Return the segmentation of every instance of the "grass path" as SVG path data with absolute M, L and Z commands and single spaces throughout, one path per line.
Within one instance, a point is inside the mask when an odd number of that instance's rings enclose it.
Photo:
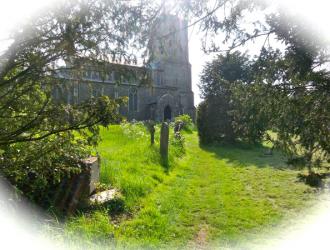
M 306 205 L 312 196 L 312 190 L 305 185 L 296 181 L 297 171 L 278 168 L 285 165 L 279 155 L 276 160 L 262 157 L 262 149 L 256 150 L 213 147 L 200 148 L 196 134 L 186 134 L 186 156 L 179 162 L 178 167 L 173 170 L 170 177 L 141 202 L 142 209 L 132 219 L 121 224 L 119 229 L 116 233 L 116 238 L 120 245 L 124 242 L 126 246 L 157 247 L 173 248 L 192 247 L 202 248 L 209 243 L 217 241 L 223 246 L 237 244 L 249 238 L 258 237 L 262 231 L 278 224 L 280 219 L 294 215 L 299 208 Z M 269 166 L 268 162 L 274 163 Z

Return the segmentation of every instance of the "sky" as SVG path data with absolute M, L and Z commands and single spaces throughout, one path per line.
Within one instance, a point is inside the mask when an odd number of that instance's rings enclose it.
M 49 4 L 56 4 L 56 0 L 0 0 L 0 53 L 5 46 L 6 42 L 4 39 L 7 37 L 9 31 L 20 23 L 24 23 L 29 15 L 31 15 Z M 330 22 L 329 7 L 330 3 L 326 0 L 276 0 L 276 2 L 283 4 L 288 11 L 301 14 L 305 18 L 315 24 L 316 27 L 324 31 L 325 36 L 330 37 Z M 205 55 L 201 50 L 200 38 L 196 31 L 197 30 L 189 30 L 189 34 L 190 62 L 192 66 L 192 85 L 195 96 L 195 105 L 199 104 L 201 100 L 199 96 L 198 81 L 199 83 L 199 76 L 205 63 L 213 58 L 214 55 Z M 167 0 L 171 2 L 176 0 Z

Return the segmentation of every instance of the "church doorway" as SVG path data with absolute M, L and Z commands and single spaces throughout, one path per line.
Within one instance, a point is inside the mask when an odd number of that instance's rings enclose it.
M 172 112 L 170 107 L 168 104 L 164 109 L 164 121 L 170 120 L 172 119 L 172 115 L 171 112 Z

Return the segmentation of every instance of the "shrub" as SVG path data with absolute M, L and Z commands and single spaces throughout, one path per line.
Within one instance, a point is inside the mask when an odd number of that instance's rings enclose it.
M 219 56 L 211 62 L 206 64 L 202 73 L 199 86 L 201 90 L 204 101 L 198 108 L 197 121 L 198 130 L 201 143 L 221 142 L 228 143 L 232 143 L 236 141 L 245 141 L 251 143 L 255 143 L 261 140 L 267 125 L 267 120 L 262 112 L 258 112 L 257 107 L 260 105 L 254 96 L 254 88 L 249 87 L 251 80 L 252 65 L 247 56 L 238 52 Z
M 29 199 L 34 202 L 43 207 L 47 207 L 53 204 L 58 184 L 64 179 L 72 175 L 80 172 L 79 164 L 81 159 L 85 158 L 91 153 L 83 139 L 73 139 L 70 133 L 63 134 L 52 136 L 40 141 L 19 143 L 13 144 L 7 147 L 0 158 L 0 173 L 5 177 L 21 192 Z
M 193 130 L 194 124 L 193 126 L 193 122 L 190 116 L 186 114 L 182 114 L 184 115 L 180 115 L 176 117 L 175 118 L 175 126 L 179 124 L 177 123 L 182 123 L 182 129 L 186 131 L 190 131 Z
M 228 117 L 224 117 L 219 106 L 214 103 L 212 103 L 205 101 L 198 106 L 197 111 L 197 126 L 199 139 L 201 144 L 208 144 L 214 142 L 234 142 L 234 137 L 232 127 L 227 125 L 230 123 L 225 119 Z
M 122 124 L 121 122 L 121 127 L 125 135 L 130 138 L 146 138 L 147 136 L 146 130 L 143 122 L 137 122 L 131 123 L 127 122 L 123 122 Z
M 185 139 L 183 135 L 179 132 L 177 132 L 173 135 L 175 136 L 170 139 L 170 144 L 172 148 L 172 149 L 170 148 L 171 151 L 173 151 L 174 155 L 178 157 L 180 157 L 185 154 L 185 150 L 184 143 Z
M 208 125 L 210 125 L 206 122 L 208 114 L 207 113 L 207 104 L 205 101 L 200 103 L 197 109 L 197 116 L 196 123 L 198 131 L 198 134 L 199 140 L 201 144 L 205 144 L 211 141 L 211 132 Z

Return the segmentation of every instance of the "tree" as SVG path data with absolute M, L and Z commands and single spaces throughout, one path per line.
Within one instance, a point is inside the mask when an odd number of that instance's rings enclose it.
M 254 0 L 228 1 L 215 1 L 213 5 L 196 1 L 188 1 L 186 8 L 195 10 L 192 15 L 199 24 L 203 33 L 204 49 L 207 52 L 226 53 L 239 48 L 243 49 L 246 44 L 262 39 L 259 54 L 255 60 L 253 79 L 248 91 L 242 92 L 237 96 L 242 100 L 255 99 L 255 113 L 267 119 L 272 129 L 276 132 L 277 136 L 272 139 L 277 146 L 285 150 L 290 157 L 303 156 L 311 173 L 313 164 L 329 159 L 330 132 L 329 128 L 330 118 L 330 100 L 329 43 L 325 41 L 318 30 L 296 16 L 290 16 L 284 9 L 270 7 L 267 2 Z M 251 18 L 254 13 L 258 13 L 258 21 Z M 276 50 L 278 44 L 282 45 Z M 219 33 L 223 34 L 219 38 Z
M 208 142 L 219 141 L 232 143 L 238 140 L 245 140 L 254 143 L 261 139 L 266 128 L 265 121 L 257 114 L 256 105 L 251 97 L 246 93 L 250 92 L 251 73 L 252 63 L 247 56 L 239 52 L 235 52 L 219 56 L 211 62 L 206 64 L 202 73 L 199 87 L 201 91 L 201 95 L 204 100 L 198 111 L 199 116 L 198 121 L 199 135 L 202 142 Z
M 13 41 L 9 48 L 0 58 L 1 65 L 0 70 L 0 170 L 8 179 L 33 200 L 48 206 L 51 199 L 51 187 L 60 181 L 63 177 L 79 170 L 79 163 L 81 159 L 91 154 L 91 147 L 96 145 L 98 138 L 99 126 L 119 122 L 121 118 L 117 111 L 119 106 L 125 102 L 121 99 L 113 100 L 108 97 L 93 98 L 82 103 L 74 104 L 68 104 L 58 103 L 53 100 L 52 92 L 56 86 L 67 87 L 69 81 L 58 77 L 59 73 L 65 71 L 69 77 L 79 80 L 84 68 L 84 60 L 87 56 L 90 64 L 109 65 L 109 62 L 137 63 L 137 51 L 146 47 L 148 30 L 159 9 L 152 8 L 148 1 L 140 1 L 88 0 L 62 1 L 52 8 L 47 9 L 43 12 L 18 29 L 12 36 Z M 63 61 L 67 62 L 68 67 L 63 67 Z
M 101 0 L 95 1 L 83 0 L 81 1 L 70 1 L 63 3 L 57 7 L 49 10 L 28 23 L 13 35 L 14 42 L 2 57 L 3 65 L 0 73 L 1 113 L 1 128 L 6 127 L 0 134 L 0 145 L 6 145 L 16 142 L 38 140 L 58 132 L 89 127 L 100 122 L 109 123 L 105 118 L 112 117 L 103 113 L 110 110 L 104 109 L 109 103 L 114 106 L 116 104 L 104 98 L 93 102 L 75 106 L 74 111 L 81 110 L 83 112 L 72 112 L 66 108 L 51 105 L 51 92 L 55 86 L 68 83 L 55 77 L 59 72 L 64 70 L 61 64 L 65 59 L 71 65 L 66 69 L 70 76 L 79 77 L 83 70 L 83 58 L 88 57 L 91 63 L 114 62 L 131 63 L 137 60 L 134 52 L 128 52 L 133 42 L 135 48 L 145 45 L 141 37 L 145 35 L 142 23 L 146 24 L 149 20 L 138 6 L 116 1 Z M 56 120 L 67 112 L 73 116 L 69 125 L 60 126 Z M 95 107 L 98 102 L 100 109 L 88 115 L 88 120 L 85 116 L 88 107 Z M 6 126 L 10 122 L 11 127 Z

